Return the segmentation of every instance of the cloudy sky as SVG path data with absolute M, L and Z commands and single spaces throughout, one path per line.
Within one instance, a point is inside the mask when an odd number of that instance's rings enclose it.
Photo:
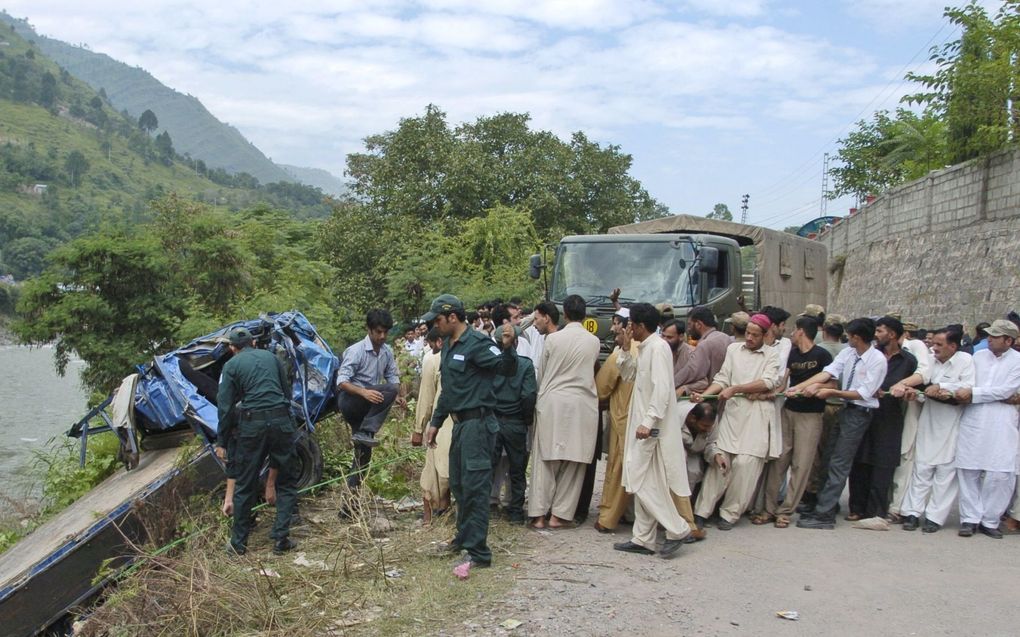
M 632 174 L 675 213 L 705 214 L 721 201 L 738 215 L 741 195 L 750 194 L 749 223 L 780 227 L 809 221 L 821 211 L 822 159 L 857 120 L 880 108 L 891 108 L 912 87 L 901 79 L 907 70 L 927 70 L 929 48 L 957 36 L 941 15 L 948 0 L 336 0 L 221 2 L 8 0 L 0 3 L 12 16 L 28 18 L 40 33 L 90 48 L 146 69 L 170 87 L 197 96 L 217 117 L 234 125 L 276 162 L 324 168 L 342 176 L 347 152 L 359 150 L 364 136 L 394 128 L 400 118 L 420 114 L 430 102 L 445 110 L 452 124 L 503 111 L 530 112 L 534 126 L 565 136 L 578 129 L 601 143 L 617 144 L 634 158 Z M 843 213 L 852 202 L 829 202 L 828 213 Z

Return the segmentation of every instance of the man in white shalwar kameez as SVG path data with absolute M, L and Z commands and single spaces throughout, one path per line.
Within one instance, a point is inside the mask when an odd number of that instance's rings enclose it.
M 570 525 L 574 517 L 587 466 L 593 458 L 598 428 L 598 400 L 595 382 L 595 366 L 600 348 L 599 339 L 580 325 L 586 314 L 585 300 L 575 294 L 564 299 L 564 314 L 568 322 L 564 327 L 546 337 L 543 353 L 542 372 L 535 413 L 532 469 L 528 500 L 528 514 L 535 528 L 557 528 Z M 545 515 L 552 513 L 549 522 L 545 523 Z
M 973 387 L 975 380 L 975 368 L 970 354 L 960 351 L 962 332 L 943 330 L 933 336 L 934 364 L 930 369 L 930 383 L 921 397 L 911 388 L 905 389 L 904 397 L 913 403 L 922 405 L 915 440 L 911 474 L 901 508 L 904 530 L 911 531 L 918 529 L 920 516 L 925 516 L 923 533 L 937 532 L 944 523 L 957 496 L 958 488 L 955 463 L 957 435 L 964 406 L 943 402 L 961 389 Z M 895 385 L 891 390 L 894 396 L 898 395 L 898 389 Z
M 420 485 L 423 491 L 423 524 L 430 524 L 434 514 L 441 513 L 449 507 L 450 501 L 449 472 L 449 455 L 452 438 L 452 421 L 449 417 L 437 434 L 435 447 L 426 447 L 425 465 L 420 478 Z M 443 340 L 437 329 L 433 328 L 426 337 L 427 351 L 422 360 L 421 382 L 415 412 L 415 426 L 411 440 L 412 446 L 422 446 L 425 431 L 430 421 L 441 391 L 440 368 L 440 353 Z
M 637 303 L 630 308 L 630 324 L 621 339 L 617 362 L 622 379 L 634 383 L 629 410 L 627 430 L 624 444 L 623 487 L 634 495 L 635 513 L 632 539 L 628 542 L 614 544 L 616 550 L 647 554 L 652 554 L 656 545 L 657 523 L 666 529 L 666 540 L 659 553 L 664 557 L 672 556 L 691 532 L 691 527 L 679 514 L 671 493 L 684 497 L 690 496 L 682 431 L 683 422 L 674 392 L 672 351 L 667 343 L 656 333 L 660 313 L 649 303 Z M 637 360 L 630 353 L 631 337 L 639 343 Z
M 719 530 L 730 530 L 750 504 L 766 459 L 778 457 L 781 452 L 781 432 L 772 401 L 754 400 L 734 394 L 759 394 L 773 391 L 782 380 L 777 347 L 764 347 L 764 334 L 771 326 L 771 321 L 764 314 L 755 314 L 748 323 L 745 342 L 732 344 L 727 351 L 723 366 L 705 391 L 709 395 L 718 394 L 720 399 L 727 401 L 712 435 L 710 446 L 713 458 L 705 477 L 694 510 L 700 527 L 711 514 L 717 502 L 722 498 L 718 526 Z M 692 402 L 700 402 L 703 394 L 692 395 Z
M 1018 438 L 1018 413 L 1016 407 L 1007 403 L 1020 389 L 1020 353 L 1012 349 L 1018 337 L 1017 327 L 1011 321 L 999 319 L 988 328 L 988 349 L 977 352 L 972 356 L 977 374 L 973 390 L 962 389 L 956 393 L 956 400 L 970 404 L 965 408 L 959 427 L 956 461 L 959 485 L 960 536 L 969 537 L 976 531 L 997 539 L 1003 537 L 999 527 L 1000 517 L 1009 505 L 1016 482 Z

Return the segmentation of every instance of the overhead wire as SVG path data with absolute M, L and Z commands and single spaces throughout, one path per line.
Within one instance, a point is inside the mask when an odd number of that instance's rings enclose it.
M 933 44 L 939 36 L 951 23 L 947 20 L 943 20 L 939 27 L 878 93 L 847 123 L 839 131 L 834 137 L 824 144 L 806 160 L 796 168 L 757 193 L 751 193 L 765 198 L 763 202 L 752 200 L 756 206 L 770 204 L 785 198 L 789 193 L 799 190 L 805 183 L 820 176 L 819 168 L 811 169 L 811 165 L 817 165 L 818 158 L 825 153 L 836 148 L 840 138 L 876 104 L 884 101 L 897 92 L 907 83 L 907 72 L 923 52 L 931 50 Z M 755 220 L 756 225 L 763 225 L 785 216 L 791 216 L 795 212 L 811 204 L 806 204 L 795 209 L 772 214 L 766 218 Z M 951 31 L 935 47 L 941 47 L 956 33 Z M 811 201 L 821 204 L 821 195 Z

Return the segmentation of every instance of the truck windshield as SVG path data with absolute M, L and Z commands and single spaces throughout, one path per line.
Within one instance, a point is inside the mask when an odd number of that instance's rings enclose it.
M 592 305 L 609 305 L 608 296 L 614 287 L 622 289 L 621 297 L 635 301 L 652 303 L 669 302 L 675 306 L 690 306 L 695 304 L 688 278 L 690 265 L 695 257 L 691 241 L 638 242 L 622 240 L 617 242 L 562 243 L 557 251 L 551 291 L 552 300 L 561 301 L 571 294 L 578 294 Z

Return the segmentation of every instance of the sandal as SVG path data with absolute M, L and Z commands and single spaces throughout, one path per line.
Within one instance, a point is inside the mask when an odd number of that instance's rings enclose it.
M 844 517 L 844 521 L 855 522 L 861 520 L 862 516 L 858 514 L 854 513 L 850 513 Z
M 758 515 L 751 518 L 752 524 L 757 525 L 762 525 L 767 524 L 776 520 L 776 519 L 772 514 L 763 513 Z
M 788 528 L 790 523 L 789 517 L 783 515 L 779 515 L 775 520 L 774 524 L 775 528 Z

